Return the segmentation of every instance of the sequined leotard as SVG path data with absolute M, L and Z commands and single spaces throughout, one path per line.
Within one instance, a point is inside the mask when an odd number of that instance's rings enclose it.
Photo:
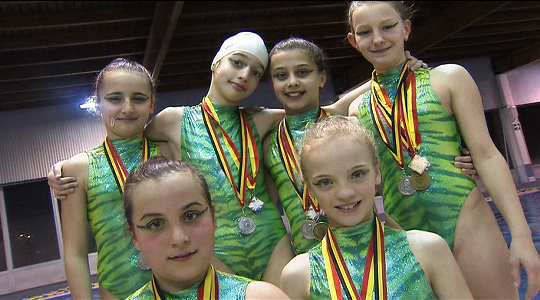
M 374 132 L 378 153 L 381 160 L 381 168 L 384 184 L 383 192 L 385 209 L 387 213 L 398 221 L 405 230 L 418 229 L 437 233 L 445 239 L 452 250 L 459 213 L 464 203 L 476 185 L 472 177 L 464 174 L 453 165 L 455 157 L 460 155 L 461 136 L 454 116 L 448 113 L 437 97 L 430 82 L 430 70 L 422 69 L 415 72 L 417 84 L 417 103 L 419 130 L 422 136 L 422 143 L 419 155 L 428 159 L 431 164 L 429 171 L 431 178 L 431 184 L 429 188 L 423 191 L 418 191 L 410 196 L 402 195 L 398 189 L 398 183 L 403 175 L 402 170 L 378 134 L 372 118 L 370 103 L 371 91 L 365 94 L 359 108 L 359 118 L 364 125 Z M 378 81 L 387 92 L 394 104 L 396 89 L 402 66 L 378 76 Z M 405 153 L 405 166 L 411 161 L 411 157 Z M 405 167 L 405 171 L 409 176 L 412 171 Z
M 302 227 L 306 219 L 302 206 L 301 199 L 295 190 L 295 186 L 290 179 L 282 159 L 278 144 L 278 129 L 277 127 L 268 135 L 271 141 L 269 153 L 267 155 L 268 168 L 277 188 L 280 201 L 284 209 L 286 215 L 290 222 L 292 239 L 293 246 L 297 254 L 304 253 L 319 243 L 316 239 L 306 239 L 302 233 Z M 290 133 L 296 146 L 304 136 L 308 128 L 306 128 L 308 124 L 317 122 L 320 112 L 319 107 L 308 111 L 292 115 L 286 115 L 286 118 Z M 302 180 L 297 174 L 296 179 L 299 184 L 298 190 L 302 192 L 301 184 Z
M 410 249 L 406 233 L 386 226 L 384 231 L 386 251 L 386 270 L 388 299 L 436 299 L 422 267 Z M 332 229 L 335 235 L 353 281 L 360 294 L 364 275 L 364 269 L 372 231 L 373 221 L 368 221 L 355 226 Z M 309 258 L 311 275 L 310 292 L 310 299 L 331 299 L 321 244 L 309 251 Z
M 286 233 L 280 214 L 276 207 L 271 201 L 266 189 L 261 160 L 255 191 L 255 196 L 265 203 L 261 211 L 257 214 L 246 206 L 244 210 L 246 215 L 252 217 L 255 221 L 257 226 L 254 232 L 249 235 L 245 235 L 239 232 L 238 221 L 242 214 L 242 209 L 231 183 L 223 171 L 204 122 L 200 104 L 195 106 L 185 108 L 182 127 L 182 159 L 196 166 L 204 175 L 210 189 L 212 200 L 216 208 L 216 216 L 218 227 L 215 235 L 216 239 L 215 256 L 227 265 L 238 275 L 257 280 L 261 279 L 265 271 L 271 255 L 276 245 Z M 213 104 L 223 127 L 231 138 L 236 147 L 240 149 L 241 139 L 239 108 Z M 250 124 L 253 129 L 260 158 L 262 156 L 262 148 L 259 136 L 251 116 L 247 115 Z M 230 152 L 225 150 L 234 178 L 238 178 L 238 169 L 233 162 Z M 219 139 L 223 149 L 227 149 L 225 144 L 223 135 L 219 132 Z
M 131 237 L 126 229 L 127 223 L 124 214 L 124 206 L 121 194 L 107 160 L 103 145 L 87 151 L 89 163 L 87 205 L 88 219 L 96 242 L 98 253 L 98 267 L 97 271 L 100 285 L 108 291 L 121 299 L 125 298 L 147 283 L 151 277 L 152 271 L 139 269 L 137 262 L 139 251 L 135 249 Z M 126 140 L 111 140 L 129 172 L 142 163 L 142 136 Z M 150 142 L 150 156 L 155 156 L 161 153 L 157 143 Z
M 246 299 L 246 293 L 247 287 L 251 280 L 246 278 L 216 271 L 218 275 L 219 285 L 219 299 L 242 300 Z M 203 281 L 201 281 L 189 289 L 176 293 L 163 292 L 166 299 L 183 299 L 188 300 L 192 299 L 194 300 L 198 299 L 198 290 Z M 127 299 L 132 300 L 154 300 L 154 292 L 151 280 Z

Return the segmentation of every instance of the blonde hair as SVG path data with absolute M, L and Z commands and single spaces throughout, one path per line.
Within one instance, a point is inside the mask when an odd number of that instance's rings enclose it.
M 333 140 L 341 137 L 345 137 L 359 142 L 365 145 L 370 153 L 374 168 L 379 166 L 379 160 L 374 140 L 373 133 L 360 124 L 360 123 L 356 118 L 352 118 L 341 116 L 328 116 L 321 119 L 316 123 L 312 124 L 302 141 L 299 153 L 301 170 L 305 181 L 305 156 L 309 154 L 315 147 L 327 144 Z

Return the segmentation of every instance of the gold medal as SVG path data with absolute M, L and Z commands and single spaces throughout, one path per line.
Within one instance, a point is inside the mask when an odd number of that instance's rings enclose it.
M 412 172 L 414 173 L 411 176 L 411 183 L 412 187 L 416 190 L 424 190 L 426 189 L 430 186 L 431 180 L 430 176 L 428 172 L 424 172 L 420 174 L 416 172 Z
M 313 235 L 318 241 L 322 241 L 326 234 L 328 229 L 328 224 L 320 222 L 319 222 L 315 224 L 313 228 Z

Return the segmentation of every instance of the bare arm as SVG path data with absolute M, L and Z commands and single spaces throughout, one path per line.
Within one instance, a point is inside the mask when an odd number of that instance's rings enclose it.
M 450 97 L 450 110 L 455 116 L 464 139 L 474 161 L 474 165 L 479 176 L 489 192 L 508 225 L 510 229 L 512 240 L 510 247 L 510 264 L 512 276 L 516 285 L 520 285 L 520 265 L 526 269 L 528 280 L 527 296 L 531 297 L 537 293 L 540 288 L 540 258 L 532 240 L 531 232 L 524 215 L 514 182 L 506 161 L 494 145 L 490 137 L 485 120 L 481 97 L 477 87 L 471 76 L 463 67 L 455 65 L 442 65 L 432 71 L 432 82 L 437 91 L 442 91 L 442 96 Z M 447 95 L 444 87 L 448 87 Z
M 246 299 L 290 299 L 284 292 L 274 285 L 263 281 L 254 281 L 248 284 L 246 292 Z
M 170 151 L 175 159 L 181 160 L 181 138 L 182 126 L 184 107 L 168 107 L 157 114 L 147 125 L 144 132 L 145 136 L 150 140 L 155 141 L 168 142 Z
M 419 262 L 424 269 L 432 288 L 438 299 L 473 299 L 465 280 L 454 257 L 447 244 L 441 237 L 435 234 L 428 232 L 413 230 L 407 232 L 407 238 L 412 251 Z
M 274 127 L 276 127 L 279 123 L 285 116 L 285 111 L 282 109 L 266 109 L 252 114 L 255 125 L 262 140 Z
M 292 299 L 310 299 L 310 285 L 311 277 L 309 259 L 309 254 L 305 253 L 297 256 L 286 265 L 281 275 L 280 286 L 283 291 Z
M 64 164 L 63 169 L 65 175 L 79 178 L 81 183 L 72 194 L 67 195 L 67 201 L 63 201 L 61 207 L 62 225 L 62 229 L 64 248 L 65 270 L 69 287 L 72 294 L 75 299 L 92 299 L 91 280 L 88 262 L 87 227 L 87 192 L 88 164 L 88 159 L 86 153 L 81 153 L 71 158 Z

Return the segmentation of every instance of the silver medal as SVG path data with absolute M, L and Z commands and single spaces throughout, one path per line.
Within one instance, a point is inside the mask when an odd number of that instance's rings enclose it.
M 248 207 L 253 211 L 256 213 L 259 213 L 262 209 L 264 205 L 264 202 L 257 198 L 258 197 L 253 196 L 250 203 L 249 203 Z
M 398 186 L 399 191 L 404 195 L 413 195 L 416 191 L 413 186 L 411 180 L 411 176 L 409 175 L 404 175 L 400 180 Z
M 311 240 L 315 238 L 314 234 L 313 233 L 313 229 L 316 223 L 317 222 L 315 222 L 311 220 L 307 220 L 303 225 L 302 227 L 302 231 L 303 235 L 306 239 Z
M 240 232 L 245 235 L 249 235 L 249 234 L 253 233 L 256 227 L 256 223 L 255 223 L 254 219 L 248 216 L 242 216 L 238 221 L 238 227 Z

